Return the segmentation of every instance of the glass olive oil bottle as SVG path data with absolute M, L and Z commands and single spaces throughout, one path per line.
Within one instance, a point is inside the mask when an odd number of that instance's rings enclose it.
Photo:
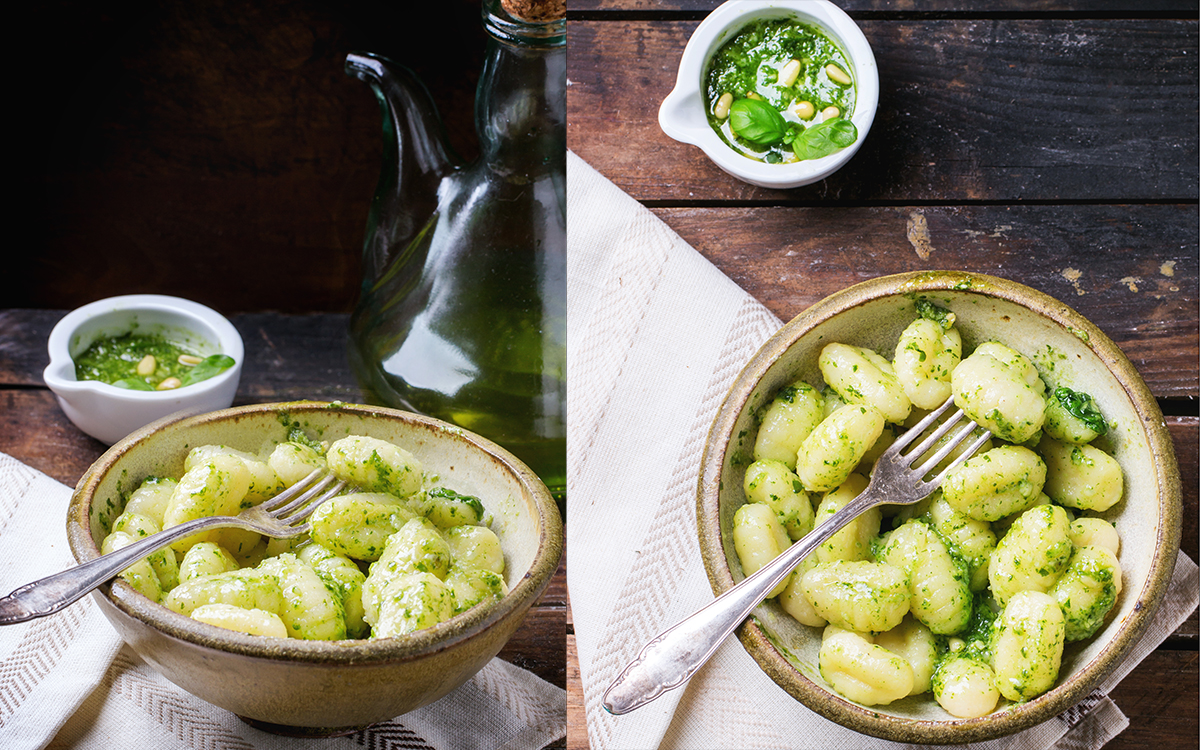
M 368 222 L 364 251 L 364 280 L 351 323 L 351 361 L 370 401 L 442 418 L 497 442 L 534 469 L 561 502 L 565 492 L 566 307 L 565 162 L 565 19 L 514 16 L 497 0 L 486 0 L 482 13 L 489 44 L 476 98 L 476 122 L 481 154 L 472 164 L 458 164 L 445 144 L 436 112 L 428 93 L 406 69 L 376 55 L 349 55 L 346 70 L 370 84 L 378 97 L 384 121 L 384 164 Z

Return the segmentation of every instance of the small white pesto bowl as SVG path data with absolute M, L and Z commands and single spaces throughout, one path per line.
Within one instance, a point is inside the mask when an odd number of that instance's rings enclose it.
M 80 430 L 105 443 L 111 445 L 142 426 L 173 413 L 184 411 L 197 413 L 227 408 L 232 404 L 238 386 L 244 355 L 243 341 L 233 325 L 216 311 L 194 302 L 171 296 L 140 294 L 113 297 L 96 301 L 70 312 L 53 328 L 48 340 L 50 362 L 43 372 L 44 382 L 55 394 L 63 412 Z M 82 353 L 98 338 L 126 334 L 134 330 L 149 335 L 159 335 L 188 346 L 201 355 L 226 354 L 235 361 L 232 367 L 206 380 L 173 390 L 159 391 L 141 391 L 121 388 L 97 381 L 77 380 L 74 358 Z
M 825 179 L 846 163 L 857 151 L 865 139 L 875 116 L 879 94 L 878 68 L 870 46 L 859 28 L 847 14 L 828 0 L 730 0 L 717 8 L 701 22 L 686 45 L 680 64 L 675 88 L 663 101 L 659 110 L 659 123 L 662 130 L 673 139 L 699 147 L 720 168 L 741 180 L 761 187 L 781 189 L 797 187 Z M 720 47 L 747 25 L 759 19 L 789 17 L 817 27 L 842 48 L 853 68 L 852 75 L 857 88 L 855 109 L 850 119 L 857 128 L 858 137 L 853 144 L 833 154 L 818 159 L 776 164 L 760 162 L 742 155 L 725 143 L 708 122 L 702 90 L 709 60 Z

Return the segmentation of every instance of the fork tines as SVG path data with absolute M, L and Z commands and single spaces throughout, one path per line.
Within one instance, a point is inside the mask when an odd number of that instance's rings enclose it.
M 346 483 L 322 469 L 317 469 L 280 494 L 263 502 L 259 507 L 281 521 L 287 523 L 303 520 L 316 509 L 317 503 L 307 506 L 315 498 L 330 495 L 344 487 Z M 331 491 L 325 491 L 332 486 Z M 289 515 L 299 509 L 296 513 Z
M 980 425 L 969 419 L 961 409 L 957 409 L 909 452 L 902 455 L 897 462 L 906 468 L 922 469 L 935 467 L 961 445 Z M 954 399 L 950 398 L 898 438 L 893 446 L 897 454 L 920 437 L 944 415 L 954 404 Z M 940 485 L 946 474 L 973 455 L 992 435 L 990 431 L 984 430 L 979 436 L 938 474 L 926 483 L 935 487 Z M 966 423 L 939 448 L 936 444 L 965 419 Z

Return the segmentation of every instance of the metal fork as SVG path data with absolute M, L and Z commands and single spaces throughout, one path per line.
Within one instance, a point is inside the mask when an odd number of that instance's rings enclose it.
M 241 512 L 236 516 L 214 516 L 200 518 L 180 524 L 78 566 L 19 587 L 7 596 L 0 598 L 0 625 L 13 624 L 45 616 L 60 610 L 117 575 L 126 568 L 169 544 L 203 530 L 218 528 L 241 528 L 277 538 L 291 538 L 307 532 L 310 526 L 304 521 L 324 502 L 338 495 L 347 484 L 319 468 L 278 495 Z
M 882 504 L 915 504 L 940 487 L 947 473 L 964 461 L 992 436 L 987 429 L 931 480 L 923 478 L 969 437 L 978 425 L 970 420 L 941 446 L 936 444 L 966 417 L 959 409 L 908 453 L 902 451 L 922 435 L 954 404 L 952 398 L 904 433 L 880 455 L 866 489 L 836 513 L 765 566 L 716 598 L 713 602 L 652 639 L 624 669 L 604 693 L 603 706 L 611 713 L 619 716 L 640 707 L 686 682 L 712 655 L 720 645 L 752 611 L 809 553 L 863 512 Z

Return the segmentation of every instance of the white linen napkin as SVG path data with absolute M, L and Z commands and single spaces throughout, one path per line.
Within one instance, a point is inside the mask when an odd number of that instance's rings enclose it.
M 568 156 L 568 296 L 570 397 L 568 423 L 568 474 L 570 505 L 568 580 L 591 750 L 814 747 L 853 748 L 889 748 L 902 746 L 850 731 L 804 708 L 766 677 L 736 639 L 729 639 L 686 685 L 627 715 L 611 717 L 600 704 L 604 690 L 649 639 L 713 599 L 695 538 L 695 494 L 701 449 L 715 412 L 737 372 L 782 323 L 644 208 L 571 152 Z M 1099 748 L 1129 724 L 1106 693 L 1183 621 L 1197 605 L 1197 566 L 1181 553 L 1168 597 L 1139 647 L 1111 678 L 1079 706 L 1018 736 L 976 747 Z
M 149 747 L 164 750 L 192 750 L 198 747 L 243 748 L 247 750 L 318 747 L 322 750 L 400 746 L 417 750 L 536 750 L 566 736 L 566 691 L 497 658 L 465 684 L 433 704 L 346 737 L 317 740 L 301 740 L 264 733 L 173 685 L 140 659 L 118 636 L 89 595 L 53 616 L 0 628 L 0 747 L 11 750 Z M 65 519 L 71 489 L 0 452 L 0 594 L 75 564 L 66 540 Z

